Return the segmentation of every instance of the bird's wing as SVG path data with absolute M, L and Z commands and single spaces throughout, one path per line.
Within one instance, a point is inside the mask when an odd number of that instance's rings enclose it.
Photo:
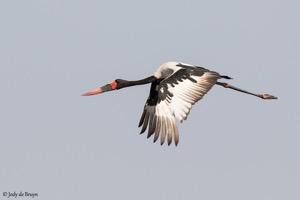
M 148 125 L 148 138 L 154 133 L 154 143 L 160 135 L 162 145 L 164 142 L 167 135 L 168 145 L 170 145 L 173 137 L 176 145 L 178 144 L 179 138 L 175 117 L 181 122 L 186 119 L 193 105 L 203 97 L 212 87 L 220 77 L 218 73 L 207 70 L 203 68 L 187 67 L 188 68 L 183 68 L 177 71 L 164 80 L 158 80 L 152 83 L 149 97 L 145 105 L 143 114 L 140 121 L 139 126 L 143 126 L 141 132 L 142 133 L 146 131 Z

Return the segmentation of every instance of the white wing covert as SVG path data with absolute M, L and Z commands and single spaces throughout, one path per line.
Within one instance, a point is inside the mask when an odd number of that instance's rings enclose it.
M 175 117 L 181 122 L 186 119 L 193 105 L 203 97 L 212 87 L 221 76 L 216 72 L 210 71 L 204 68 L 188 66 L 181 64 L 177 64 L 181 69 L 175 72 L 165 79 L 159 79 L 152 83 L 149 96 L 145 105 L 143 114 L 140 121 L 139 126 L 143 126 L 141 132 L 142 133 L 146 131 L 148 125 L 148 138 L 154 134 L 154 142 L 156 142 L 160 135 L 161 146 L 164 142 L 167 135 L 168 145 L 170 145 L 173 137 L 176 145 L 179 143 L 179 135 Z

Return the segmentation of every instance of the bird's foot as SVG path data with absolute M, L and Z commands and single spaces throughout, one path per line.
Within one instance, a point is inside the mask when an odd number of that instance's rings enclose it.
M 272 95 L 268 94 L 263 94 L 259 96 L 263 99 L 268 99 L 269 100 L 274 99 L 278 99 L 278 98 Z

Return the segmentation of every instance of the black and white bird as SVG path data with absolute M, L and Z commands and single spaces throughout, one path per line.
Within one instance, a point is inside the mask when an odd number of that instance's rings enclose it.
M 147 100 L 138 126 L 141 127 L 141 134 L 145 132 L 148 126 L 148 138 L 154 134 L 154 143 L 160 137 L 161 146 L 167 137 L 168 145 L 170 145 L 173 139 L 177 147 L 179 140 L 179 135 L 175 117 L 181 122 L 186 119 L 193 105 L 203 97 L 215 84 L 241 92 L 256 96 L 265 99 L 277 99 L 277 97 L 267 94 L 257 94 L 229 85 L 228 83 L 218 82 L 219 79 L 231 79 L 230 77 L 221 75 L 219 73 L 203 68 L 180 62 L 167 62 L 160 66 L 158 70 L 151 76 L 141 80 L 129 81 L 121 79 L 117 79 L 110 83 L 98 89 L 82 94 L 84 96 L 88 96 L 102 93 L 136 85 L 151 84 L 150 94 Z

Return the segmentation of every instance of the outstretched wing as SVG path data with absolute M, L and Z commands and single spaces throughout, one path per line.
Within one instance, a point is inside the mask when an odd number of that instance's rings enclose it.
M 175 117 L 181 122 L 186 119 L 193 105 L 203 97 L 212 87 L 221 76 L 216 72 L 210 71 L 204 68 L 187 66 L 183 65 L 178 65 L 182 68 L 163 80 L 159 79 L 152 83 L 149 96 L 145 105 L 144 110 L 139 125 L 142 126 L 141 133 L 144 133 L 148 126 L 148 138 L 154 134 L 154 141 L 155 143 L 160 135 L 161 141 L 161 146 L 164 142 L 166 137 L 170 146 L 173 137 L 176 145 L 179 143 L 179 136 L 177 127 Z

